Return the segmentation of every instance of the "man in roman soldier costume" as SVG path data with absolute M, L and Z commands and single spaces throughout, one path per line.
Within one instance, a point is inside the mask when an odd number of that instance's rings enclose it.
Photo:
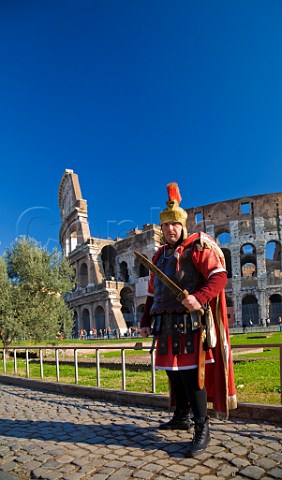
M 198 232 L 188 236 L 186 227 L 187 213 L 179 205 L 181 198 L 177 183 L 172 183 L 167 186 L 169 199 L 166 203 L 168 208 L 160 213 L 160 223 L 165 243 L 156 252 L 152 261 L 160 270 L 184 291 L 186 296 L 183 300 L 179 300 L 160 278 L 151 272 L 146 303 L 141 322 L 141 336 L 146 337 L 153 333 L 157 340 L 155 365 L 157 369 L 164 369 L 168 376 L 171 394 L 175 407 L 174 415 L 170 421 L 159 425 L 163 429 L 189 429 L 194 425 L 194 436 L 188 447 L 186 455 L 191 458 L 205 450 L 210 440 L 209 422 L 207 414 L 208 401 L 211 403 L 216 414 L 227 418 L 229 410 L 237 407 L 226 305 L 224 289 L 227 283 L 224 255 L 212 238 L 205 233 Z M 189 414 L 190 408 L 193 414 L 192 423 Z

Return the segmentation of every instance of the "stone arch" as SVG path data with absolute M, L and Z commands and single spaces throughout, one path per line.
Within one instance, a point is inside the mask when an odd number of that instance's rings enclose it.
M 249 294 L 243 298 L 242 303 L 242 320 L 243 326 L 245 325 L 249 325 L 249 320 L 251 319 L 254 325 L 259 323 L 258 299 L 254 296 L 255 295 Z
M 247 278 L 256 277 L 257 275 L 256 264 L 248 261 L 245 261 L 245 263 L 242 263 L 241 266 L 241 276 L 245 278 Z
M 226 300 L 227 312 L 229 327 L 234 326 L 235 322 L 235 317 L 234 304 L 232 298 L 226 295 Z
M 72 291 L 75 291 L 77 289 L 78 283 L 77 278 L 77 274 L 76 267 L 74 266 L 72 266 L 73 271 L 72 278 L 73 283 L 74 283 Z
M 148 268 L 147 268 L 141 263 L 140 262 L 139 271 L 139 275 L 140 279 L 142 277 L 147 277 L 149 276 L 149 272 Z
M 70 250 L 71 252 L 75 250 L 77 246 L 78 240 L 77 232 L 75 228 L 73 228 L 70 235 Z
M 121 281 L 126 282 L 128 282 L 129 278 L 128 269 L 127 263 L 124 261 L 123 260 L 120 264 L 120 277 Z
M 248 278 L 257 276 L 257 266 L 256 249 L 254 245 L 246 243 L 241 246 L 240 251 L 240 253 L 241 277 Z
M 99 330 L 102 330 L 102 332 L 105 328 L 105 312 L 103 307 L 101 306 L 97 306 L 94 313 L 94 325 L 97 331 L 97 335 L 99 336 L 100 335 Z
M 145 305 L 146 304 L 140 304 L 137 309 L 137 324 L 139 328 L 141 320 L 141 319 L 144 311 Z
M 279 294 L 274 294 L 270 296 L 269 301 L 269 316 L 272 321 L 277 321 L 279 317 L 282 317 L 282 296 Z
M 142 264 L 140 264 L 139 271 L 139 275 L 140 279 L 141 277 L 145 277 L 149 276 L 149 270 Z
M 72 338 L 78 338 L 79 329 L 79 325 L 78 314 L 77 310 L 74 310 L 73 319 L 73 325 L 71 334 Z
M 267 243 L 265 247 L 266 269 L 267 274 L 274 273 L 275 273 L 276 270 L 279 277 L 278 273 L 281 271 L 281 243 L 277 241 L 273 240 L 268 242 Z
M 121 311 L 125 320 L 127 327 L 133 326 L 135 322 L 134 309 L 134 294 L 132 290 L 128 287 L 126 287 L 121 290 L 120 295 Z
M 226 227 L 219 227 L 221 228 L 217 228 L 215 234 L 216 243 L 220 245 L 223 244 L 230 244 L 231 242 L 230 230 Z
M 82 263 L 80 267 L 79 282 L 79 286 L 83 288 L 85 288 L 88 284 L 88 268 L 86 263 Z
M 256 255 L 256 249 L 254 245 L 250 243 L 246 243 L 242 245 L 240 249 L 240 254 L 245 255 Z
M 67 235 L 67 237 L 65 237 L 64 242 L 64 251 L 66 256 L 68 256 L 70 253 L 70 239 Z
M 231 258 L 231 254 L 230 250 L 226 248 L 222 248 L 222 251 L 224 255 L 225 259 L 227 273 L 227 277 L 230 278 L 232 278 L 232 269 Z
M 82 311 L 81 319 L 80 324 L 80 329 L 86 330 L 87 334 L 88 335 L 89 335 L 90 327 L 90 315 L 89 310 L 88 308 L 84 308 Z
M 101 257 L 104 271 L 105 277 L 107 280 L 111 280 L 113 278 L 117 278 L 116 265 L 116 259 L 117 253 L 114 247 L 110 245 L 105 245 L 107 246 L 104 246 L 101 252 Z
M 142 264 L 138 258 L 136 258 L 135 268 L 135 272 L 136 272 L 138 277 L 141 278 L 141 277 L 145 277 L 149 276 L 149 270 Z M 143 254 L 146 258 L 148 258 L 147 256 Z

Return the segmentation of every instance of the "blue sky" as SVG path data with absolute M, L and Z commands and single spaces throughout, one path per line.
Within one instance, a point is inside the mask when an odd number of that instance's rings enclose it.
M 73 169 L 79 176 L 83 198 L 87 200 L 91 234 L 101 238 L 121 236 L 127 231 L 151 222 L 158 223 L 158 212 L 165 207 L 167 182 L 179 182 L 183 199 L 182 206 L 188 208 L 249 195 L 281 192 L 282 165 L 282 0 L 30 0 L 0 0 L 0 107 L 1 210 L 0 255 L 18 235 L 30 235 L 49 248 L 57 247 L 60 224 L 58 201 L 58 187 L 65 169 Z

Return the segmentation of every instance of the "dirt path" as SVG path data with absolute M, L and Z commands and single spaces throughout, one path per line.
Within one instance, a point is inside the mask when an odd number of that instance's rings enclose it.
M 145 347 L 150 347 L 151 343 L 136 339 L 138 340 L 126 343 L 119 343 L 112 345 L 101 342 L 101 344 L 97 343 L 89 345 L 89 348 L 79 348 L 78 350 L 79 362 L 96 363 L 96 348 L 99 348 L 100 354 L 100 359 L 101 363 L 106 363 L 119 364 L 122 362 L 121 351 L 121 347 L 130 347 L 132 350 L 125 351 L 126 363 L 135 365 L 138 364 L 148 365 L 152 362 L 148 348 L 140 352 L 142 344 Z M 66 360 L 64 361 L 72 360 L 74 356 L 74 348 L 79 346 L 76 344 L 71 344 L 64 346 L 60 353 L 61 360 Z M 256 348 L 254 345 L 254 348 L 246 350 L 233 348 L 233 356 L 237 356 L 249 353 L 259 353 L 263 352 L 263 347 Z M 47 358 L 53 359 L 54 357 L 53 351 L 47 349 L 46 352 Z M 102 354 L 109 353 L 112 352 L 120 352 L 120 355 L 107 357 Z M 140 351 L 134 355 L 133 351 L 136 348 Z M 112 347 L 110 348 L 102 348 L 104 347 Z
M 147 348 L 140 353 L 133 354 L 132 352 L 136 346 L 139 351 L 141 350 L 142 341 L 137 339 L 134 341 L 126 343 L 108 344 L 102 343 L 89 344 L 89 348 L 78 348 L 78 354 L 80 361 L 96 362 L 96 348 L 99 348 L 101 363 L 121 363 L 121 347 L 131 347 L 130 353 L 125 350 L 126 362 L 128 364 L 150 364 L 151 360 L 148 348 Z M 64 348 L 60 349 L 60 360 L 65 360 L 65 361 L 73 359 L 74 355 L 74 349 L 78 347 L 77 343 L 76 344 L 64 345 Z M 52 349 L 46 349 L 46 357 L 54 360 L 54 354 Z M 105 353 L 109 353 L 111 352 L 120 352 L 120 355 L 113 357 L 109 357 L 102 355 Z M 151 343 L 147 342 L 142 344 L 144 347 L 150 347 Z M 93 357 L 89 356 L 93 354 Z M 138 349 L 138 344 L 140 345 Z M 112 348 L 105 348 L 110 347 Z

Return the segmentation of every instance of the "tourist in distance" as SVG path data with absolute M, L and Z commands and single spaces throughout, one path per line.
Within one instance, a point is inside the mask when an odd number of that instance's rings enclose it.
M 194 435 L 185 455 L 192 457 L 204 451 L 210 441 L 209 421 L 207 414 L 207 402 L 211 402 L 216 415 L 227 418 L 229 410 L 237 407 L 232 358 L 229 338 L 227 313 L 224 289 L 227 283 L 224 255 L 216 243 L 207 234 L 200 232 L 187 236 L 187 213 L 179 205 L 181 198 L 177 183 L 172 183 L 167 186 L 169 199 L 165 210 L 160 213 L 160 221 L 164 243 L 153 256 L 153 263 L 182 289 L 190 293 L 180 302 L 162 281 L 151 273 L 148 290 L 148 294 L 141 322 L 140 336 L 147 337 L 153 332 L 157 339 L 155 364 L 157 369 L 164 369 L 168 376 L 171 394 L 175 407 L 174 415 L 169 422 L 161 424 L 159 428 L 176 429 L 190 429 L 188 414 L 190 407 L 193 415 Z M 212 322 L 211 312 L 213 312 L 215 331 L 206 328 L 205 323 Z M 204 341 L 204 334 L 208 335 Z

